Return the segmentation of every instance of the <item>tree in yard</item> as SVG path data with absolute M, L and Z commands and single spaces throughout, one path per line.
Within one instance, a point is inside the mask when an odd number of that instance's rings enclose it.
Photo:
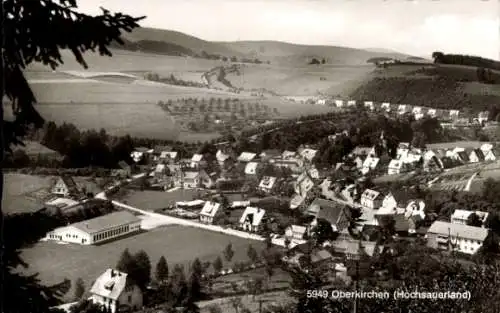
M 481 227 L 483 223 L 479 216 L 475 213 L 471 213 L 467 219 L 466 224 L 470 226 Z
M 201 282 L 201 278 L 197 273 L 193 272 L 192 272 L 189 278 L 188 285 L 188 294 L 187 298 L 191 301 L 196 302 L 201 300 L 201 293 L 202 287 Z
M 219 255 L 215 260 L 212 265 L 216 273 L 219 274 L 221 271 L 223 267 L 223 262 Z
M 77 4 L 75 0 L 45 1 L 27 1 L 6 0 L 2 2 L 2 45 L 0 51 L 0 71 L 2 79 L 0 85 L 2 98 L 8 100 L 10 105 L 1 107 L 0 143 L 2 151 L 0 164 L 4 164 L 5 158 L 11 151 L 11 146 L 21 144 L 30 127 L 40 128 L 45 121 L 32 105 L 37 101 L 23 73 L 25 68 L 35 63 L 40 63 L 54 69 L 63 62 L 60 50 L 64 49 L 72 52 L 78 63 L 87 68 L 83 55 L 87 50 L 97 50 L 102 55 L 112 56 L 108 47 L 114 40 L 122 43 L 120 36 L 122 31 L 130 31 L 138 26 L 137 22 L 143 18 L 135 18 L 122 14 L 115 14 L 103 9 L 101 14 L 94 16 L 87 15 L 77 11 Z M 43 286 L 35 275 L 26 276 L 15 270 L 20 266 L 27 266 L 20 257 L 19 250 L 23 248 L 35 233 L 30 228 L 30 232 L 18 232 L 13 238 L 4 230 L 15 220 L 7 220 L 0 211 L 0 222 L 5 240 L 2 249 L 2 282 L 0 289 L 2 296 L 2 312 L 48 312 L 50 307 L 61 303 L 61 297 L 70 285 L 69 281 L 50 287 Z M 0 197 L 3 197 L 3 169 L 0 178 Z M 16 217 L 17 220 L 31 220 L 33 216 L 21 215 Z M 5 119 L 4 109 L 11 109 L 9 121 Z M 39 240 L 45 234 L 36 232 Z M 27 225 L 18 225 L 25 229 Z
M 259 257 L 257 252 L 255 248 L 250 244 L 249 245 L 247 251 L 247 255 L 251 261 L 251 262 L 255 264 L 258 261 Z
M 316 244 L 321 245 L 326 241 L 333 240 L 335 239 L 335 233 L 333 230 L 332 226 L 328 221 L 321 219 L 319 219 L 317 224 L 312 230 L 312 238 L 315 240 Z
M 150 259 L 148 255 L 144 250 L 141 250 L 135 254 L 134 258 L 137 268 L 137 274 L 135 280 L 139 287 L 143 290 L 150 283 L 151 279 L 151 264 Z
M 441 63 L 444 57 L 444 53 L 437 51 L 432 53 L 432 58 L 434 59 L 434 63 Z
M 232 245 L 230 242 L 226 247 L 223 252 L 225 260 L 230 263 L 234 255 L 234 251 L 233 250 Z
M 158 282 L 165 282 L 168 278 L 169 270 L 168 268 L 168 264 L 164 256 L 163 257 L 162 255 L 157 263 L 156 268 L 155 277 Z
M 188 291 L 188 285 L 186 279 L 185 272 L 184 274 L 184 269 L 180 264 L 176 264 L 173 269 L 168 285 L 165 289 L 167 293 L 167 302 L 171 304 L 171 305 L 175 307 L 181 305 L 186 300 L 186 296 Z
M 204 272 L 204 268 L 201 262 L 198 258 L 197 259 L 196 257 L 191 266 L 191 272 L 199 278 L 201 279 L 202 276 Z
M 83 296 L 85 292 L 85 285 L 83 280 L 81 279 L 83 278 L 78 278 L 75 283 L 74 299 L 75 301 L 79 301 Z
M 134 268 L 135 264 L 133 256 L 130 253 L 128 249 L 125 249 L 122 253 L 120 258 L 116 266 L 116 269 L 120 271 L 125 273 L 130 274 L 130 272 L 135 270 Z

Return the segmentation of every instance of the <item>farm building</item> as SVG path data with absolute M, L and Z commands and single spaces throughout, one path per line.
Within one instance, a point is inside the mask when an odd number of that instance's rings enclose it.
M 111 313 L 127 311 L 135 311 L 143 307 L 143 296 L 139 287 L 130 281 L 127 274 L 113 269 L 107 269 L 104 273 L 97 278 L 90 291 L 91 296 L 90 299 L 93 303 L 100 304 L 107 308 Z
M 114 239 L 139 231 L 141 226 L 141 220 L 130 212 L 122 211 L 109 214 L 88 220 L 76 223 L 63 227 L 57 228 L 46 235 L 46 239 L 49 240 L 59 241 L 84 245 L 90 245 Z

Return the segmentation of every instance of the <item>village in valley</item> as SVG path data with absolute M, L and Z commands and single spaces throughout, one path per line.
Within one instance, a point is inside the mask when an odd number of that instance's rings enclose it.
M 19 33 L 31 38 L 14 49 L 7 47 L 6 69 L 10 75 L 4 91 L 2 223 L 5 287 L 5 312 L 76 313 L 319 313 L 418 313 L 441 312 L 497 313 L 500 306 L 500 91 L 500 61 L 464 54 L 448 54 L 438 50 L 409 54 L 386 49 L 300 44 L 277 41 L 207 41 L 178 31 L 143 27 L 128 15 L 104 13 L 97 17 L 75 12 L 71 1 L 48 2 L 57 9 L 47 9 L 45 2 L 28 5 L 21 1 L 8 10 L 19 10 L 19 22 L 6 36 L 16 43 Z M 32 15 L 42 20 L 61 19 L 69 28 L 54 47 L 33 47 L 41 33 L 58 32 L 61 25 L 24 30 Z M 242 1 L 232 24 L 268 6 Z M 322 12 L 337 13 L 319 2 L 307 3 L 294 14 L 310 7 L 312 17 L 332 19 Z M 195 7 L 213 8 L 199 1 L 190 8 L 171 5 L 191 17 Z M 358 296 L 364 292 L 391 295 L 387 298 Z M 298 9 L 287 3 L 278 12 Z M 364 40 L 371 36 L 363 27 Z
M 419 142 L 393 142 L 394 136 L 383 128 L 372 134 L 374 145 L 352 145 L 351 140 L 356 134 L 346 128 L 319 139 L 324 144 L 302 144 L 295 150 L 264 149 L 241 138 L 203 144 L 191 156 L 167 145 L 141 146 L 133 147 L 127 160 L 120 161 L 117 168 L 100 177 L 100 188 L 90 193 L 86 183 L 77 183 L 69 173 L 53 178 L 52 185 L 45 193 L 44 212 L 66 217 L 66 224 L 49 231 L 41 241 L 82 246 L 95 245 L 105 247 L 125 238 L 131 238 L 167 225 L 180 225 L 249 240 L 248 251 L 254 251 L 251 241 L 267 243 L 264 251 L 273 250 L 272 256 L 264 253 L 262 257 L 247 251 L 249 260 L 223 265 L 219 260 L 205 260 L 200 279 L 212 282 L 234 276 L 244 281 L 245 272 L 270 267 L 304 268 L 308 263 L 304 257 L 309 256 L 313 266 L 326 269 L 332 279 L 351 281 L 349 260 L 379 256 L 396 241 L 419 243 L 438 251 L 452 252 L 466 260 L 484 250 L 483 245 L 491 241 L 497 230 L 490 230 L 496 219 L 476 206 L 461 205 L 446 213 L 437 211 L 432 195 L 441 192 L 464 193 L 481 191 L 499 169 L 500 146 L 492 142 L 462 141 L 427 144 Z M 394 121 L 405 119 L 413 121 L 436 120 L 445 125 L 460 122 L 460 115 L 453 110 L 448 112 L 429 109 L 424 114 L 420 109 L 383 103 L 347 101 L 329 99 L 323 105 L 339 106 L 339 112 L 322 116 L 323 121 L 335 120 L 335 114 L 381 116 Z M 159 281 L 147 279 L 149 289 L 124 287 L 127 274 L 114 268 L 109 264 L 89 287 L 88 298 L 107 306 L 109 300 L 113 312 L 119 309 L 113 304 L 123 297 L 131 299 L 131 310 L 143 307 L 153 290 L 157 290 Z M 340 159 L 327 166 L 320 159 L 326 142 L 328 146 L 341 147 Z M 481 127 L 489 127 L 488 112 L 469 118 L 471 124 Z M 232 291 L 261 292 L 249 287 L 235 287 L 235 279 L 231 284 Z M 217 292 L 232 294 L 225 287 Z M 118 291 L 111 296 L 106 289 Z M 225 249 L 233 249 L 230 242 Z M 392 239 L 385 238 L 387 231 Z M 243 139 L 246 150 L 242 150 Z

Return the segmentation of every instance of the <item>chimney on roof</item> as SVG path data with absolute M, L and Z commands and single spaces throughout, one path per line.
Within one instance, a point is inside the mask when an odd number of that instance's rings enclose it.
M 114 270 L 112 268 L 111 271 L 111 276 L 112 278 L 115 277 L 116 274 Z

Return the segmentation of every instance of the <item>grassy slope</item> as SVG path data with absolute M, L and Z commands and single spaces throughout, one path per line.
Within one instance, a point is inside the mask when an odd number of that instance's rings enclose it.
M 485 110 L 492 104 L 500 101 L 500 90 L 499 86 L 500 80 L 500 74 L 495 71 L 495 85 L 489 85 L 477 82 L 476 67 L 449 65 L 428 66 L 416 65 L 396 65 L 383 69 L 377 69 L 362 83 L 347 95 L 354 99 L 407 104 L 425 106 L 446 109 L 460 109 L 469 108 L 474 112 Z
M 320 58 L 326 58 L 329 64 L 344 64 L 357 65 L 366 64 L 366 60 L 370 58 L 383 56 L 397 58 L 405 58 L 409 56 L 395 52 L 375 52 L 345 47 L 333 46 L 303 45 L 274 41 L 241 41 L 235 42 L 220 43 L 233 50 L 246 55 L 264 59 L 271 59 L 282 63 L 303 64 L 309 62 L 313 57 Z

